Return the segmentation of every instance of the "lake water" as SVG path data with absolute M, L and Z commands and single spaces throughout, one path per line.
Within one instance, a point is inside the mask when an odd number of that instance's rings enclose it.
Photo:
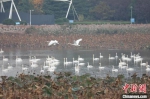
M 55 65 L 56 69 L 54 70 L 57 72 L 72 72 L 73 74 L 80 75 L 88 73 L 92 75 L 90 76 L 95 76 L 103 78 L 104 77 L 108 74 L 115 77 L 119 74 L 124 74 L 127 78 L 130 74 L 131 75 L 136 72 L 138 76 L 140 76 L 144 73 L 150 74 L 147 70 L 146 72 L 146 66 L 141 66 L 140 64 L 141 62 L 134 62 L 134 58 L 130 58 L 131 52 L 133 53 L 131 54 L 138 54 L 139 52 L 139 56 L 141 56 L 143 60 L 141 61 L 145 63 L 146 62 L 150 63 L 150 51 L 144 50 L 139 50 L 135 51 L 131 50 L 88 50 L 52 50 L 54 51 L 48 50 L 28 50 L 12 49 L 8 49 L 3 51 L 5 52 L 3 53 L 1 53 L 0 56 L 0 75 L 15 76 L 17 72 L 22 73 L 20 72 L 28 73 L 28 71 L 35 71 L 36 73 L 40 73 L 41 67 L 43 67 L 45 61 L 49 54 L 49 56 L 51 56 L 55 57 L 55 58 L 60 61 L 56 64 Z M 73 57 L 76 61 L 77 60 L 79 55 L 80 55 L 80 57 L 84 58 L 84 61 L 80 61 L 80 63 L 85 63 L 85 65 L 83 65 L 79 66 L 79 72 L 76 72 L 75 69 L 75 65 L 73 64 L 68 65 L 64 66 L 64 58 L 67 58 L 67 61 L 73 61 Z M 119 59 L 123 58 L 122 57 L 122 53 L 125 54 L 125 57 L 128 57 L 132 60 L 127 61 L 125 60 L 126 63 L 128 63 L 128 67 L 135 69 L 132 71 L 127 71 L 126 69 L 122 69 L 118 67 L 119 63 Z M 37 64 L 37 67 L 31 67 L 31 62 L 29 62 L 29 56 L 36 56 L 36 59 L 41 59 L 35 63 L 33 64 Z M 93 53 L 95 58 L 99 58 L 100 54 L 100 52 L 103 57 L 98 60 L 93 62 Z M 24 61 L 20 62 L 16 62 L 16 56 L 20 57 Z M 112 72 L 112 68 L 114 65 L 114 68 L 118 69 L 118 72 Z M 103 70 L 99 69 L 99 63 L 101 63 L 101 66 L 105 67 Z M 29 69 L 24 71 L 22 69 L 22 65 L 23 63 L 23 67 L 27 67 Z M 89 66 L 90 65 L 94 66 L 91 68 L 87 68 L 87 62 L 89 62 Z M 3 61 L 3 56 L 5 56 L 5 58 L 8 58 L 8 61 Z M 113 57 L 116 59 L 109 59 L 109 55 L 110 53 L 111 57 Z M 13 68 L 8 69 L 9 66 L 12 66 Z M 45 69 L 44 73 L 48 72 L 47 71 L 47 69 Z M 117 53 L 118 58 L 115 58 L 116 54 Z M 48 73 L 52 74 L 54 73 L 49 71 Z M 50 63 L 50 67 L 51 65 L 53 63 Z M 5 70 L 6 68 L 6 72 Z

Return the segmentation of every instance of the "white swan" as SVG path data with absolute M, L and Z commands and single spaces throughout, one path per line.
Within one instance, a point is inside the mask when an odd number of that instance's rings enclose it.
M 38 67 L 39 66 L 35 63 L 31 62 L 31 67 L 34 68 Z
M 67 58 L 64 58 L 64 65 L 69 65 L 73 63 L 68 61 L 67 62 Z
M 81 58 L 79 54 L 78 56 L 78 61 L 84 61 L 84 58 Z
M 124 69 L 128 68 L 127 67 L 127 64 L 126 63 L 122 64 L 124 63 L 120 64 L 119 63 L 119 68 Z
M 12 69 L 13 68 L 8 62 L 8 69 Z
M 120 60 L 119 65 L 119 66 L 122 65 L 120 66 L 125 65 L 126 65 L 126 62 L 121 61 L 121 59 L 118 60 Z
M 127 63 L 126 70 L 127 71 L 134 71 L 134 69 L 133 68 L 129 68 Z
M 150 71 L 150 67 L 146 66 L 146 71 Z
M 147 64 L 148 63 L 144 63 L 143 64 L 142 59 L 140 65 L 142 66 L 146 66 Z
M 78 60 L 74 60 L 74 57 L 73 59 L 73 63 L 78 63 L 79 61 Z
M 5 58 L 5 56 L 3 56 L 3 61 L 8 61 L 8 58 Z
M 100 64 L 99 67 L 100 70 L 104 69 L 106 67 L 101 66 L 101 63 L 98 64 Z
M 22 62 L 22 59 L 20 57 L 19 59 L 17 55 L 16 58 L 16 62 Z
M 44 70 L 41 65 L 41 68 L 40 73 L 44 73 Z
M 76 46 L 81 46 L 79 44 L 81 40 L 82 42 L 82 39 L 77 39 L 79 40 L 74 41 L 73 45 L 72 43 L 68 43 L 68 44 Z
M 45 69 L 50 68 L 48 67 L 50 66 L 46 65 L 45 61 L 44 64 L 43 68 Z
M 49 62 L 49 67 L 47 71 L 52 72 L 54 72 L 56 68 L 54 65 L 50 65 L 50 64 Z
M 134 54 L 133 56 L 132 51 L 130 57 L 133 58 L 134 58 Z
M 52 59 L 49 55 L 46 59 L 47 61 L 51 61 Z
M 126 69 L 127 67 L 127 65 L 123 65 L 119 67 L 122 69 Z
M 0 53 L 4 53 L 4 52 L 1 47 Z
M 146 67 L 149 67 L 150 69 L 150 64 L 149 66 L 147 61 L 146 63 Z
M 79 72 L 80 68 L 79 70 L 79 65 L 75 64 L 75 72 Z
M 4 70 L 4 65 L 2 65 L 2 71 L 4 72 L 8 72 L 8 68 L 5 68 Z
M 112 72 L 118 72 L 118 69 L 115 69 L 113 65 Z
M 59 44 L 57 40 L 53 40 L 49 41 L 46 42 L 48 42 L 48 46 Z
M 30 57 L 32 56 L 29 56 L 29 60 L 30 62 L 34 62 L 35 63 L 39 61 L 41 59 L 37 59 L 36 56 Z
M 95 58 L 93 53 L 93 61 L 98 61 L 99 59 L 100 58 Z
M 93 66 L 88 64 L 90 63 L 88 62 L 86 63 L 88 63 L 87 67 L 89 68 L 93 68 Z
M 128 54 L 126 58 L 125 55 L 125 53 L 122 57 L 122 60 L 125 61 L 131 61 L 132 59 L 128 57 Z
M 84 63 L 78 63 L 79 66 L 84 66 L 86 64 Z
M 100 52 L 100 58 L 104 58 L 103 57 Z
M 134 62 L 139 62 L 144 59 L 140 57 L 134 57 Z
M 115 59 L 115 57 L 111 57 L 110 53 L 109 56 L 110 61 L 111 60 Z
M 115 58 L 118 58 L 117 52 Z
M 28 70 L 28 68 L 26 67 L 24 67 L 23 63 L 22 66 L 22 71 Z

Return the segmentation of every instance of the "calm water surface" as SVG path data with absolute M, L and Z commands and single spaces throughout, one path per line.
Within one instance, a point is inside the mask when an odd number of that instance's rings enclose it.
M 49 50 L 28 50 L 12 49 L 8 49 L 3 51 L 5 52 L 1 54 L 0 55 L 0 75 L 15 76 L 18 71 L 19 73 L 23 72 L 22 70 L 22 64 L 25 65 L 23 66 L 28 68 L 28 70 L 26 71 L 24 71 L 24 73 L 28 73 L 28 71 L 35 71 L 36 73 L 40 73 L 41 68 L 44 64 L 45 61 L 48 56 L 52 56 L 59 60 L 59 63 L 55 65 L 56 69 L 54 70 L 60 72 L 64 72 L 68 71 L 74 73 L 72 74 L 81 75 L 87 73 L 91 74 L 91 76 L 95 76 L 103 78 L 104 77 L 108 74 L 115 77 L 119 74 L 123 74 L 127 77 L 128 77 L 134 73 L 136 72 L 138 76 L 140 76 L 144 73 L 150 74 L 147 70 L 146 72 L 146 66 L 140 66 L 140 62 L 134 62 L 134 58 L 133 58 L 129 61 L 124 61 L 129 64 L 127 65 L 131 68 L 134 68 L 134 71 L 126 71 L 126 69 L 121 69 L 118 67 L 119 61 L 122 57 L 121 53 L 125 54 L 126 58 L 128 54 L 129 59 L 132 51 L 132 54 L 136 54 L 140 53 L 140 55 L 143 59 L 142 62 L 146 62 L 150 63 L 150 51 L 142 50 L 135 51 L 131 50 L 57 50 L 53 51 Z M 72 62 L 73 61 L 73 57 L 76 61 L 78 59 L 78 55 L 80 55 L 80 57 L 84 58 L 84 61 L 79 62 L 81 63 L 85 63 L 85 65 L 79 67 L 79 72 L 75 72 L 75 65 L 73 64 L 69 64 L 71 65 L 64 66 L 64 58 L 67 58 L 67 60 Z M 29 62 L 29 56 L 36 56 L 37 59 L 41 59 L 37 62 L 36 63 L 38 66 L 34 68 L 31 67 L 31 62 Z M 99 59 L 101 60 L 95 61 L 93 61 L 93 53 L 95 58 L 99 58 L 100 54 L 104 57 Z M 16 62 L 16 56 L 20 57 L 24 61 L 20 62 Z M 110 53 L 111 57 L 115 57 L 117 52 L 118 58 L 113 59 L 109 59 L 109 55 Z M 104 70 L 100 70 L 99 68 L 99 64 L 100 62 L 102 67 L 103 66 L 105 67 Z M 112 66 L 114 66 L 114 68 L 118 69 L 118 72 L 112 72 Z M 94 67 L 92 68 L 87 68 L 87 63 L 88 61 L 90 66 L 91 65 Z M 8 61 L 3 61 L 3 56 L 5 56 L 5 58 L 8 58 Z M 14 68 L 12 68 L 8 69 L 9 64 L 10 65 Z M 4 72 L 4 71 L 2 70 L 7 69 L 9 70 Z M 49 72 L 47 73 L 53 74 L 53 72 Z M 44 73 L 46 73 L 47 69 L 46 68 Z

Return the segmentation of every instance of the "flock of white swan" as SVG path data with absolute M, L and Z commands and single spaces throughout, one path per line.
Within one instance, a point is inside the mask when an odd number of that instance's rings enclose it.
M 67 43 L 74 46 L 81 46 L 79 44 L 82 40 L 82 38 L 81 38 L 77 40 L 73 40 L 75 41 L 72 43 Z M 50 41 L 46 41 L 48 42 L 48 46 L 55 45 L 59 44 L 57 40 L 52 40 Z
M 142 56 L 141 57 L 139 53 L 137 54 L 132 54 L 132 51 L 130 55 L 126 55 L 122 53 L 121 54 L 119 57 L 117 54 L 117 52 L 115 56 L 111 56 L 111 54 L 110 53 L 108 57 L 105 57 L 112 61 L 116 59 L 120 61 L 117 63 L 117 66 L 112 65 L 112 68 L 110 68 L 112 72 L 119 72 L 121 70 L 128 71 L 136 71 L 134 67 L 133 69 L 131 65 L 130 67 L 128 63 L 131 61 L 135 61 L 133 62 L 136 63 L 140 64 L 141 68 L 146 66 L 145 71 L 149 72 L 150 70 L 150 66 L 147 61 L 144 64 Z M 40 68 L 40 73 L 50 72 L 54 72 L 62 60 L 59 60 L 54 57 L 50 56 L 47 56 L 44 61 L 43 65 L 38 66 L 38 62 L 42 60 L 38 58 L 35 57 L 37 56 L 29 56 L 29 66 L 25 66 L 22 62 L 23 62 L 23 59 L 20 57 L 16 56 L 16 60 L 15 58 L 16 63 L 22 63 L 20 67 L 21 67 L 22 71 L 22 72 L 30 70 L 29 69 L 29 67 L 34 69 L 36 68 Z M 96 66 L 92 65 L 88 62 L 86 61 L 85 63 L 85 59 L 81 57 L 78 55 L 77 59 L 74 58 L 70 59 L 68 59 L 72 61 L 68 61 L 67 57 L 66 59 L 65 57 L 63 62 L 64 66 L 64 67 L 71 66 L 73 67 L 75 72 L 78 73 L 80 72 L 80 67 L 84 66 L 85 68 L 86 66 L 87 70 L 91 70 L 90 69 L 95 67 Z M 13 70 L 14 66 L 11 66 L 9 62 L 9 59 L 4 56 L 2 56 L 2 59 L 3 62 L 7 62 L 8 64 L 6 65 L 2 64 L 1 67 L 2 73 L 7 73 L 11 70 Z M 99 68 L 100 71 L 106 69 L 107 66 L 103 66 L 101 65 L 101 61 L 104 57 L 101 53 L 100 53 L 98 57 L 95 57 L 94 53 L 93 56 L 91 59 L 93 62 L 98 62 L 99 64 L 98 68 Z M 4 52 L 1 48 L 0 53 L 2 55 L 3 55 Z

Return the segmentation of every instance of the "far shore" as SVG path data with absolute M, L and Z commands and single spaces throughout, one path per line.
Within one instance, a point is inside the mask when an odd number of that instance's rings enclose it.
M 3 48 L 13 48 L 42 49 L 59 49 L 57 50 L 66 49 L 82 49 L 86 50 L 91 49 L 110 49 L 131 50 L 149 50 L 150 48 L 150 25 L 141 25 L 112 25 L 109 24 L 107 25 L 61 25 L 63 26 L 58 25 L 46 26 L 48 25 L 40 26 L 10 26 L 0 25 L 0 47 Z M 79 47 L 71 46 L 73 45 L 68 45 L 68 43 L 73 43 L 73 41 L 78 39 L 82 37 L 82 40 Z M 49 41 L 51 40 L 57 40 L 59 43 L 59 45 L 48 46 L 48 43 L 45 41 Z

